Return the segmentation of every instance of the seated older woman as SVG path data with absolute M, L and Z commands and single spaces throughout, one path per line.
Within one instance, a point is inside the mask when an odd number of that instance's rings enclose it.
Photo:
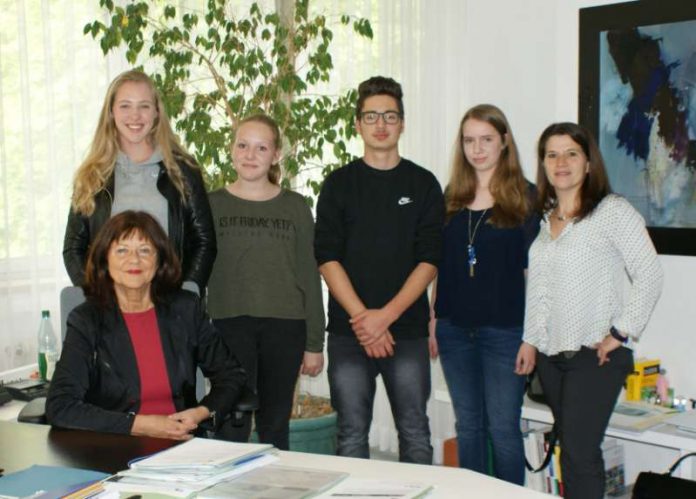
M 180 290 L 180 265 L 166 235 L 154 218 L 143 212 L 127 211 L 113 217 L 102 227 L 89 252 L 84 288 L 87 302 L 75 308 L 68 317 L 66 339 L 51 385 L 46 405 L 47 418 L 51 424 L 62 427 L 176 439 L 188 439 L 202 421 L 211 419 L 213 425 L 232 409 L 246 380 L 246 375 L 237 360 L 226 348 L 194 294 Z M 198 366 L 210 380 L 212 389 L 199 403 L 195 396 L 196 370 Z

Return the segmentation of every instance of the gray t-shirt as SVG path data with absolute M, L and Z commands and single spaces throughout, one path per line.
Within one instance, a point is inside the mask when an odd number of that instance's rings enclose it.
M 118 153 L 114 175 L 115 179 L 114 199 L 110 216 L 129 210 L 145 211 L 153 216 L 160 224 L 168 235 L 168 206 L 167 199 L 157 190 L 157 182 L 160 171 L 159 163 L 162 159 L 162 154 L 157 148 L 149 159 L 141 163 L 133 163 L 123 152 Z
M 260 318 L 305 319 L 307 329 L 306 351 L 322 352 L 324 337 L 324 317 L 320 279 L 313 251 L 313 220 L 311 212 L 302 195 L 284 189 L 275 197 L 266 201 L 251 201 L 236 197 L 223 188 L 209 194 L 217 240 L 218 253 L 208 285 L 208 310 L 212 318 L 219 319 L 246 315 Z

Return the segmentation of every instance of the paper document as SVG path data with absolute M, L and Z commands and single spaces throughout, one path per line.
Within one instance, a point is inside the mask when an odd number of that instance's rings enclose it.
M 664 421 L 677 411 L 675 409 L 662 407 L 657 405 L 641 402 L 620 402 L 615 408 L 610 419 L 609 427 L 628 431 L 641 432 Z
M 274 462 L 280 458 L 273 454 L 265 454 L 239 464 L 220 468 L 218 473 L 207 474 L 189 473 L 185 471 L 155 470 L 147 469 L 143 470 L 137 469 L 126 470 L 104 481 L 104 488 L 109 491 L 115 491 L 133 493 L 159 493 L 177 497 L 188 497 L 200 492 L 224 480 L 239 476 Z
M 192 483 L 203 488 L 217 483 L 223 480 L 230 479 L 258 468 L 263 467 L 279 460 L 278 455 L 269 453 L 247 460 L 242 463 L 225 467 L 221 467 L 217 473 L 203 473 L 195 471 L 168 470 L 132 469 L 123 471 L 118 473 L 119 476 L 136 477 L 140 479 L 146 479 L 155 480 L 162 482 Z
M 238 463 L 257 455 L 270 451 L 273 447 L 268 444 L 239 443 L 219 440 L 199 438 L 194 438 L 186 442 L 146 458 L 131 463 L 131 469 L 165 469 L 171 471 L 177 468 L 182 469 L 213 470 L 222 466 Z
M 680 430 L 689 432 L 696 433 L 696 411 L 692 410 L 690 411 L 682 412 L 672 416 L 665 420 L 665 423 L 675 426 Z
M 274 465 L 270 465 L 261 469 L 252 471 L 232 480 L 222 482 L 198 494 L 198 499 L 301 499 L 313 497 L 347 477 L 348 473 Z
M 325 499 L 333 498 L 364 499 L 417 499 L 425 497 L 429 494 L 433 487 L 429 485 L 396 481 L 381 480 L 360 479 L 349 477 L 335 487 L 317 497 Z

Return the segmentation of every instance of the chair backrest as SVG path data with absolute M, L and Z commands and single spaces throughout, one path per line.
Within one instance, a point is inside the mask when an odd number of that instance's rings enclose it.
M 67 330 L 67 318 L 70 312 L 76 307 L 85 301 L 84 293 L 82 287 L 72 286 L 62 288 L 60 295 L 60 321 L 61 339 L 64 341 Z

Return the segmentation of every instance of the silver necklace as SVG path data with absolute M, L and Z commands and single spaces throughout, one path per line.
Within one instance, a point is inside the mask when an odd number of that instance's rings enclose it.
M 468 244 L 467 248 L 469 271 L 469 276 L 473 278 L 475 275 L 475 267 L 477 260 L 474 242 L 478 229 L 488 209 L 484 210 L 474 227 L 472 233 L 472 210 L 468 209 Z

